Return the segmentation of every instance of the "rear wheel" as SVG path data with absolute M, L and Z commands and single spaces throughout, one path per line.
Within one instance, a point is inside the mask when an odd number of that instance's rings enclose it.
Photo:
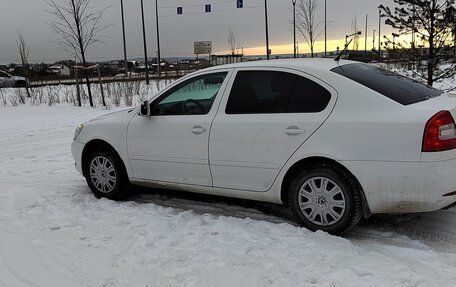
M 347 232 L 358 223 L 362 215 L 362 210 L 360 194 L 356 184 L 351 175 L 334 165 L 326 164 L 314 164 L 304 169 L 292 180 L 289 191 L 289 204 L 296 219 L 301 225 L 313 231 L 322 230 L 332 234 L 341 235 Z
M 125 198 L 128 194 L 128 186 L 129 184 L 127 175 L 124 167 L 120 159 L 117 158 L 109 153 L 103 152 L 96 152 L 91 154 L 86 162 L 85 171 L 86 180 L 91 190 L 98 199 L 104 197 L 115 200 Z

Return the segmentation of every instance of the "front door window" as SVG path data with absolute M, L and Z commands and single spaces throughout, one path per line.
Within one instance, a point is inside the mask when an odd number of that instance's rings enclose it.
M 227 72 L 222 72 L 197 77 L 184 82 L 173 88 L 157 99 L 152 105 L 152 115 L 203 115 L 208 114 L 219 91 L 225 79 Z

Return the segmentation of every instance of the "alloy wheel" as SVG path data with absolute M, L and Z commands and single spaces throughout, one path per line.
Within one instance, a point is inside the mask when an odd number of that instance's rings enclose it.
M 307 180 L 300 188 L 298 196 L 298 203 L 301 211 L 305 218 L 314 224 L 320 226 L 329 226 L 338 222 L 343 216 L 346 209 L 346 200 L 343 192 L 339 186 L 333 181 L 325 177 L 314 177 Z
M 117 174 L 114 165 L 111 160 L 106 157 L 102 156 L 97 156 L 92 159 L 90 166 L 90 177 L 91 181 L 97 190 L 105 194 L 111 193 L 114 189 L 116 185 L 117 181 Z

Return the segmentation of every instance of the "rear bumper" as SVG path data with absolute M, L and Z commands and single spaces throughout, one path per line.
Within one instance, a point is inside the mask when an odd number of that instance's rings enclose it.
M 444 161 L 432 162 L 359 162 L 347 161 L 343 163 L 355 176 L 359 181 L 366 196 L 367 202 L 372 213 L 404 213 L 436 211 L 452 205 L 456 202 L 456 196 L 443 196 L 446 194 L 456 191 L 456 159 Z
M 84 144 L 79 143 L 75 141 L 74 140 L 71 146 L 72 155 L 75 161 L 74 165 L 75 165 L 76 170 L 82 175 L 83 175 L 82 166 L 82 154 L 84 146 Z

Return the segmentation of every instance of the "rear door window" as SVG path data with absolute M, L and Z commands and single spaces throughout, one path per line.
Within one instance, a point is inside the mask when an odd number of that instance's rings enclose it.
M 274 71 L 241 71 L 238 72 L 230 94 L 226 108 L 226 114 L 254 114 L 277 113 L 314 113 L 323 111 L 328 104 L 331 98 L 331 93 L 315 82 L 303 77 L 290 73 Z
M 290 97 L 296 77 L 292 74 L 282 72 L 262 71 L 242 71 L 238 72 L 230 94 L 226 109 L 226 114 L 253 114 L 276 113 L 285 113 L 287 109 L 288 101 Z
M 434 97 L 440 96 L 443 92 L 432 87 L 390 71 L 385 70 L 375 66 L 359 63 L 358 63 L 339 66 L 331 70 L 331 71 L 350 79 L 375 91 L 403 105 L 408 105 L 424 101 Z

